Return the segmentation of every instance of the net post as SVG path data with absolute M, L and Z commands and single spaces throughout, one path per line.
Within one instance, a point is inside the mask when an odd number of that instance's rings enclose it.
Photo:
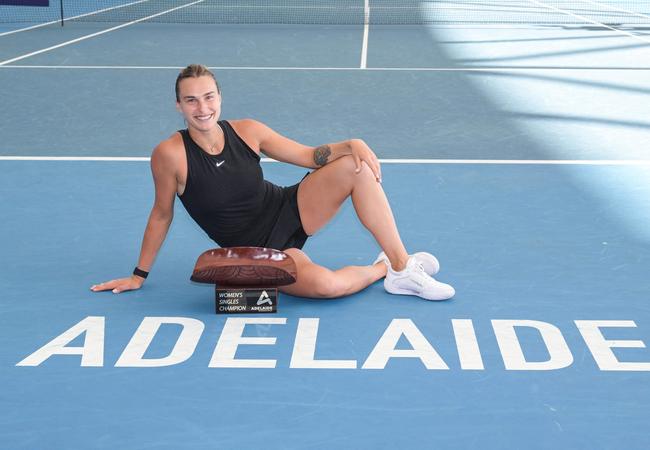
M 62 28 L 64 25 L 64 15 L 63 0 L 60 0 L 60 20 Z

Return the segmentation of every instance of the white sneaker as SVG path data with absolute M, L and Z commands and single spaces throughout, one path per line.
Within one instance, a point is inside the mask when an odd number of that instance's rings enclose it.
M 425 273 L 431 276 L 436 274 L 439 272 L 440 266 L 439 262 L 435 256 L 429 253 L 425 252 L 418 252 L 408 256 L 413 256 L 423 266 Z M 377 262 L 384 261 L 390 268 L 390 263 L 386 254 L 382 251 L 372 265 L 379 263 Z
M 399 272 L 394 271 L 389 265 L 387 275 L 384 281 L 384 286 L 387 292 L 394 294 L 418 296 L 428 300 L 446 300 L 452 298 L 455 294 L 454 288 L 448 284 L 442 283 L 427 275 L 421 263 L 419 263 L 415 257 L 410 257 L 405 269 Z

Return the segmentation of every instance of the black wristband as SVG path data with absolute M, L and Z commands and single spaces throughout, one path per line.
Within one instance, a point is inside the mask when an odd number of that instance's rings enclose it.
M 144 279 L 146 279 L 149 273 L 145 271 L 140 269 L 136 266 L 133 272 L 133 274 L 140 277 Z

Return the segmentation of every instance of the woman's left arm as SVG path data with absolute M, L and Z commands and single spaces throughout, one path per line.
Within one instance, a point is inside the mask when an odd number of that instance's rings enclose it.
M 354 139 L 312 147 L 304 145 L 281 135 L 264 124 L 253 120 L 247 120 L 247 128 L 258 142 L 260 151 L 266 155 L 276 160 L 289 163 L 308 168 L 319 168 L 343 156 L 350 155 L 354 158 L 357 173 L 361 170 L 362 162 L 365 162 L 374 174 L 377 181 L 381 181 L 381 170 L 379 161 L 375 154 L 362 139 Z

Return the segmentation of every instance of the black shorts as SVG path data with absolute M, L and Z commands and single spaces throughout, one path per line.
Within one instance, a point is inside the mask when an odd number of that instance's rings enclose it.
M 298 189 L 300 182 L 292 186 L 283 188 L 283 199 L 278 218 L 266 240 L 264 247 L 281 250 L 285 250 L 289 248 L 296 248 L 301 249 L 304 245 L 308 237 L 303 228 L 300 218 L 297 197 Z

